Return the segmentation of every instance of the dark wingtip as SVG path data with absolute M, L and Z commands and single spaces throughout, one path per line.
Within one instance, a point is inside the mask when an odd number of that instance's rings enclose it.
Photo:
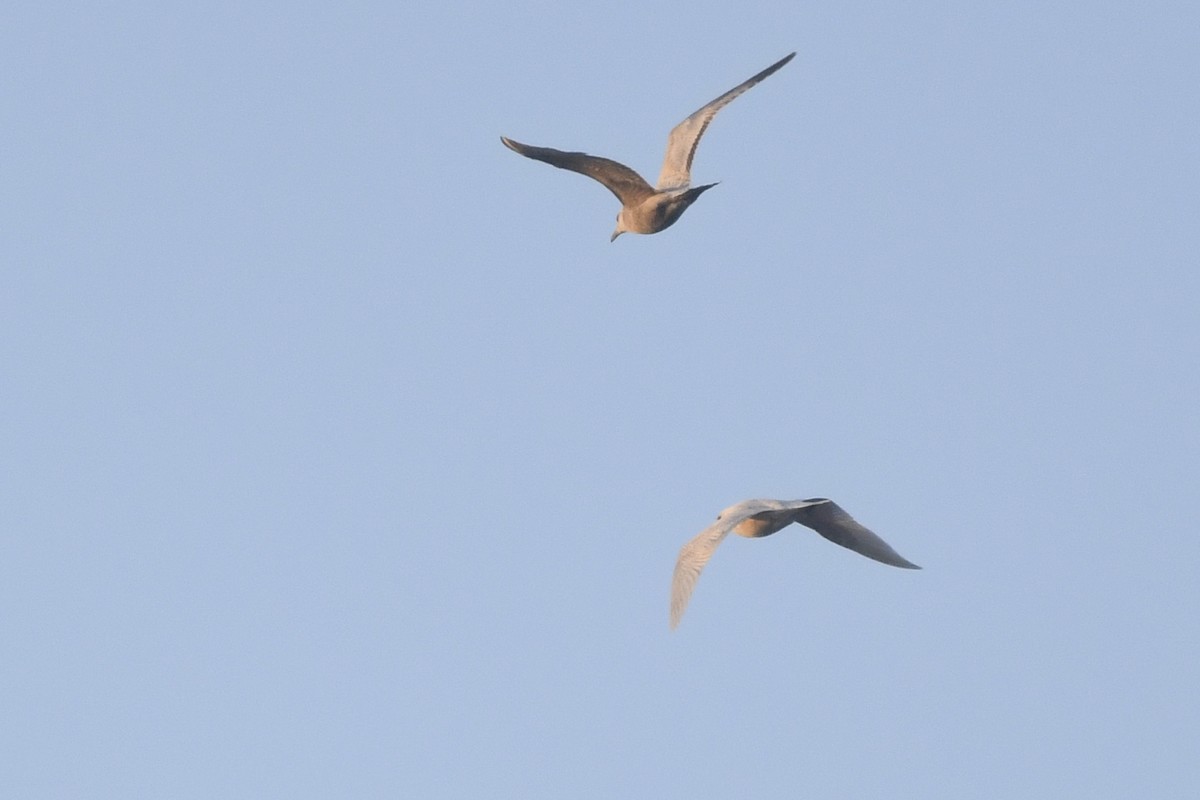
M 893 558 L 882 558 L 871 556 L 882 563 L 899 568 L 915 570 L 920 570 L 923 568 L 909 561 L 899 554 L 892 551 Z
M 796 56 L 796 51 L 792 52 L 767 68 L 757 75 L 751 80 L 760 81 L 768 77 L 791 61 Z

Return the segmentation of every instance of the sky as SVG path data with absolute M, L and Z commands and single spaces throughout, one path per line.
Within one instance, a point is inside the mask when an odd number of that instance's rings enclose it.
M 516 3 L 17 3 L 0 26 L 0 639 L 0 795 L 27 798 L 617 797 L 1192 798 L 1200 791 L 1200 599 L 1196 502 L 1200 473 L 1200 8 L 1192 3 L 736 3 L 575 5 Z M 662 234 L 609 239 L 618 204 L 598 183 L 515 155 L 498 138 L 607 155 L 655 179 L 669 129 L 698 107 L 794 50 L 796 59 L 720 112 L 696 152 L 694 181 L 719 183 Z M 759 541 L 730 536 L 708 565 L 679 629 L 668 630 L 668 586 L 679 547 L 740 499 L 831 497 L 924 570 L 898 570 L 867 560 L 796 526 Z

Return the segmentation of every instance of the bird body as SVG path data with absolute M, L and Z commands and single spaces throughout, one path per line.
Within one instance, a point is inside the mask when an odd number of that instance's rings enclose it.
M 702 135 L 718 111 L 738 96 L 782 67 L 795 56 L 794 52 L 699 109 L 676 126 L 669 135 L 667 150 L 657 184 L 654 188 L 634 170 L 616 161 L 579 152 L 571 152 L 522 144 L 506 137 L 500 137 L 505 146 L 524 156 L 591 177 L 607 187 L 623 203 L 610 242 L 625 232 L 650 234 L 659 232 L 671 226 L 702 193 L 717 184 L 690 187 L 690 171 L 696 148 Z
M 691 540 L 681 549 L 673 575 L 670 612 L 671 627 L 675 628 L 681 619 L 700 574 L 718 545 L 731 531 L 746 538 L 759 538 L 771 535 L 793 523 L 809 527 L 828 540 L 874 560 L 893 566 L 909 569 L 921 569 L 902 557 L 882 539 L 855 520 L 837 504 L 827 498 L 812 498 L 804 500 L 783 501 L 771 499 L 754 499 L 741 502 L 722 510 L 715 522 Z

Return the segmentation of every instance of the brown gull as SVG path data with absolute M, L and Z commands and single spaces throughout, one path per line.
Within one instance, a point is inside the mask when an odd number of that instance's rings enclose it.
M 795 56 L 793 52 L 693 113 L 671 131 L 663 164 L 656 187 L 652 187 L 634 170 L 616 161 L 579 152 L 567 152 L 549 148 L 526 145 L 505 137 L 500 138 L 506 146 L 524 156 L 591 177 L 606 186 L 622 203 L 610 242 L 625 232 L 648 234 L 657 233 L 671 226 L 701 194 L 717 184 L 690 187 L 690 169 L 699 140 L 716 114 L 734 99 L 781 68 Z
M 826 539 L 874 560 L 893 566 L 909 569 L 921 568 L 905 559 L 873 532 L 860 524 L 833 501 L 821 497 L 804 500 L 784 501 L 769 499 L 756 499 L 740 502 L 722 511 L 715 522 L 687 543 L 681 550 L 675 567 L 671 590 L 670 617 L 671 628 L 675 628 L 681 619 L 700 574 L 716 548 L 730 531 L 747 538 L 767 537 L 792 523 L 798 523 L 814 530 Z

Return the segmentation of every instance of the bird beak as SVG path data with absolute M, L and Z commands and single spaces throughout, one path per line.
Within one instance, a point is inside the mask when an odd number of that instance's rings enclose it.
M 619 230 L 615 230 L 610 239 L 610 243 L 614 241 L 617 237 L 623 233 L 623 231 Z

